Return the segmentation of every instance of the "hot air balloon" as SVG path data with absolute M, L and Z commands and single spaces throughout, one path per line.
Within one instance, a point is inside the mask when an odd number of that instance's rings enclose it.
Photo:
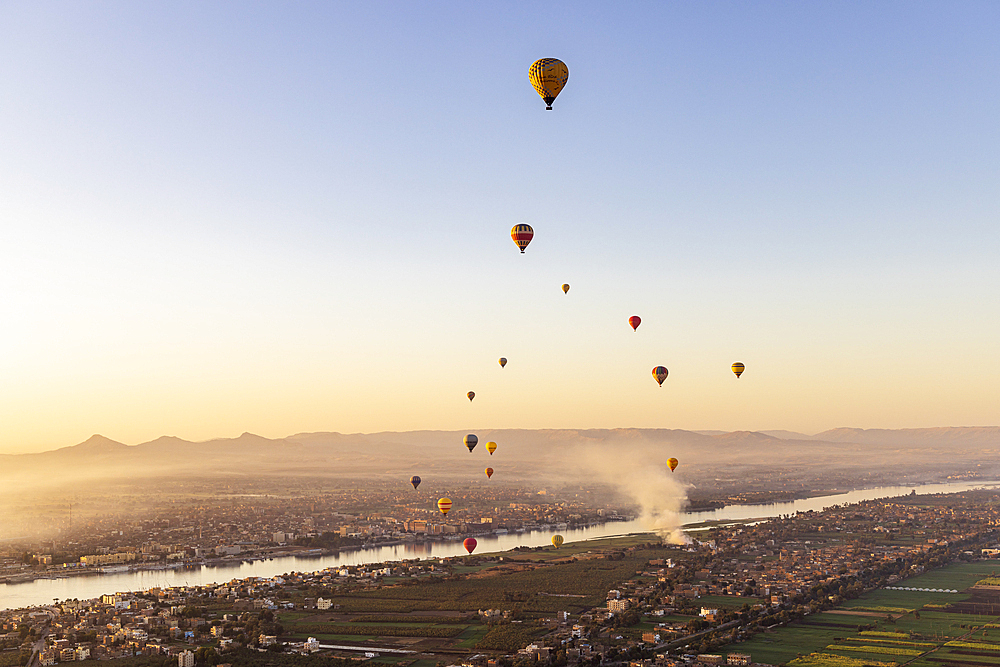
M 560 548 L 563 543 L 564 543 L 564 539 L 562 535 L 557 534 L 552 536 L 551 541 L 556 549 Z
M 439 511 L 444 515 L 448 515 L 446 514 L 451 510 L 452 502 L 449 498 L 444 497 L 439 499 L 438 503 L 437 503 Z
M 529 80 L 535 89 L 545 102 L 547 110 L 551 110 L 553 102 L 568 81 L 569 74 L 567 66 L 560 60 L 553 58 L 543 58 L 534 62 L 529 69 Z
M 421 478 L 419 476 L 413 475 L 409 480 L 415 490 L 417 489 L 421 482 Z
M 628 321 L 634 331 L 637 329 L 641 322 L 641 318 L 636 315 L 632 315 Z
M 533 237 L 533 230 L 531 226 L 526 224 L 516 224 L 511 231 L 511 236 L 516 245 L 520 248 L 522 255 Z
M 568 293 L 568 292 L 570 289 L 570 285 L 568 284 L 563 284 L 561 287 L 564 294 Z
M 669 468 L 671 472 L 675 471 L 679 463 L 678 459 L 670 457 L 667 462 Z
M 475 538 L 470 537 L 463 540 L 463 545 L 469 554 L 472 554 L 478 544 Z
M 501 357 L 498 362 L 502 369 L 507 363 L 507 359 L 503 357 Z
M 668 374 L 668 368 L 661 366 L 657 366 L 652 370 L 652 374 L 660 386 L 662 386 L 663 381 L 667 378 Z
M 471 402 L 475 397 L 475 392 L 471 391 L 470 390 L 467 394 L 467 396 L 470 401 Z
M 485 469 L 485 473 L 489 479 L 490 478 L 491 478 L 494 472 L 493 468 L 489 467 L 488 467 L 486 468 Z
M 740 362 L 733 363 L 731 368 L 735 375 L 739 378 L 745 369 L 745 365 Z
M 497 443 L 491 441 L 486 443 L 486 447 L 490 455 L 491 455 L 496 451 L 497 447 Z
M 473 434 L 469 434 L 465 436 L 464 441 L 465 446 L 467 447 L 470 453 L 471 453 L 478 443 L 478 437 Z

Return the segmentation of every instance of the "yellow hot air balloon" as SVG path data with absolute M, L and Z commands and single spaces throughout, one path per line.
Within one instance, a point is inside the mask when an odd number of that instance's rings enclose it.
M 566 292 L 567 294 L 570 289 L 570 285 L 568 284 L 563 284 L 561 287 L 565 295 Z
M 560 60 L 553 58 L 542 58 L 533 63 L 529 69 L 529 80 L 535 89 L 545 102 L 547 111 L 552 109 L 552 104 L 567 82 L 569 75 L 568 67 Z
M 733 363 L 731 368 L 735 375 L 739 378 L 745 369 L 745 365 L 740 362 Z
M 552 536 L 551 541 L 556 549 L 560 548 L 564 541 L 564 536 L 557 534 Z
M 507 359 L 503 357 L 499 358 L 498 362 L 502 369 L 507 363 Z
M 495 442 L 489 441 L 491 442 L 487 442 L 486 447 L 490 455 L 491 455 L 496 451 L 497 447 L 497 443 Z
M 447 515 L 451 508 L 453 502 L 448 498 L 444 497 L 439 499 L 438 503 L 437 503 L 439 511 L 444 515 Z
M 491 478 L 494 472 L 493 468 L 489 467 L 488 467 L 486 468 L 485 469 L 485 473 L 489 479 L 490 478 Z
M 672 457 L 667 460 L 669 468 L 671 472 L 675 471 L 679 463 L 678 459 Z

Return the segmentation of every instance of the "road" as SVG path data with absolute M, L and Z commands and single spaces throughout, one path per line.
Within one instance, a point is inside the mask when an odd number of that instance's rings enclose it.
M 668 650 L 679 647 L 699 637 L 715 631 L 724 630 L 735 627 L 740 626 L 740 620 L 735 620 L 724 624 L 701 631 L 690 635 L 657 645 L 655 651 Z

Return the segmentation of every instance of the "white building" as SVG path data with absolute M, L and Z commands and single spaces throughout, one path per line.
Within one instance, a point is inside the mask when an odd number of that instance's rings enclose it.
M 195 656 L 193 652 L 189 650 L 185 650 L 177 655 L 178 661 L 178 667 L 195 667 Z

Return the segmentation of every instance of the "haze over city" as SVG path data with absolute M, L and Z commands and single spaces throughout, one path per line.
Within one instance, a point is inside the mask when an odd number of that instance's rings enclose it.
M 0 2 L 0 667 L 416 667 L 1000 667 L 1000 376 L 992 365 L 999 327 L 1000 4 L 985 2 L 507 2 L 118 2 Z

